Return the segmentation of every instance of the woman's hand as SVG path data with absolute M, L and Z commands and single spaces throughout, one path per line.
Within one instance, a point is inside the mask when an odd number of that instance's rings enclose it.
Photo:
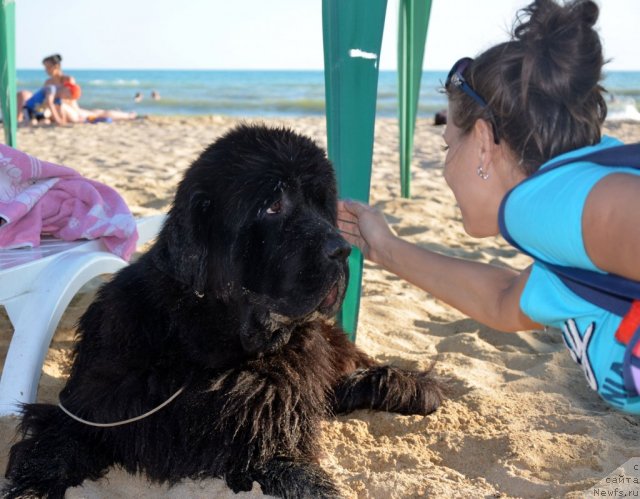
M 338 226 L 342 236 L 351 244 L 359 248 L 362 252 L 364 257 L 376 263 L 382 263 L 387 251 L 387 245 L 395 236 L 384 217 L 380 211 L 368 205 L 354 201 L 340 200 L 338 204 Z
M 530 268 L 521 273 L 511 269 L 439 254 L 403 240 L 394 234 L 380 211 L 362 203 L 351 201 L 339 201 L 338 206 L 338 226 L 343 237 L 362 251 L 365 257 L 475 319 L 494 328 L 505 331 L 516 331 L 542 327 L 523 314 L 520 307 L 520 298 L 530 272 Z

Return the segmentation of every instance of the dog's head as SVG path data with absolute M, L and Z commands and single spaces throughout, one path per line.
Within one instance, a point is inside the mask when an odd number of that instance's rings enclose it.
M 241 125 L 231 131 L 207 148 L 187 171 L 178 188 L 174 202 L 160 239 L 165 241 L 165 261 L 161 265 L 197 293 L 212 296 L 236 309 L 239 303 L 244 310 L 250 310 L 243 344 L 247 350 L 261 351 L 285 342 L 289 338 L 261 338 L 257 330 L 265 330 L 267 336 L 276 331 L 288 330 L 286 325 L 306 320 L 318 313 L 331 316 L 338 310 L 344 296 L 348 275 L 346 260 L 351 248 L 336 230 L 337 197 L 334 171 L 324 152 L 311 140 L 288 129 Z

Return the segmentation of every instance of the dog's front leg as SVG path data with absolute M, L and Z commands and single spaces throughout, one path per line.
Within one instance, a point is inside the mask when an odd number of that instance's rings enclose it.
M 73 422 L 56 406 L 45 404 L 26 404 L 23 410 L 23 419 L 20 427 L 25 437 L 11 447 L 6 473 L 8 480 L 2 490 L 2 498 L 35 497 L 45 497 L 49 499 L 63 499 L 67 488 L 79 485 L 86 479 L 96 480 L 104 475 L 113 461 L 113 457 L 102 449 L 97 438 L 91 439 L 83 432 L 84 428 Z
M 319 465 L 309 462 L 297 461 L 284 458 L 273 458 L 253 477 L 261 485 L 263 493 L 289 499 L 337 499 L 342 497 L 333 481 L 329 476 Z
M 443 398 L 442 389 L 428 372 L 415 372 L 388 366 L 375 366 L 358 370 L 340 379 L 338 383 L 334 388 L 334 413 L 346 413 L 358 409 L 367 409 L 380 410 L 405 414 L 416 414 L 425 415 L 437 410 Z

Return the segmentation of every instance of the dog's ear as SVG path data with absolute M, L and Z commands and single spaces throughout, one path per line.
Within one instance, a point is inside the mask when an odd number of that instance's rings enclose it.
M 209 265 L 211 244 L 214 231 L 213 222 L 214 205 L 213 200 L 207 193 L 201 191 L 197 191 L 191 194 L 188 205 L 189 207 L 188 219 L 190 223 L 188 223 L 191 243 L 189 246 L 189 251 L 184 256 L 186 257 L 185 266 L 189 273 L 194 287 L 194 291 L 198 294 L 202 294 L 207 286 L 210 272 Z
M 227 299 L 235 288 L 232 268 L 233 268 L 232 248 L 234 247 L 235 233 L 232 227 L 235 221 L 225 219 L 226 210 L 212 197 L 210 192 L 197 191 L 191 194 L 189 201 L 189 214 L 191 225 L 193 248 L 189 261 L 185 263 L 191 274 L 193 282 L 197 292 L 201 293 L 205 291 L 214 293 L 217 298 Z
M 194 235 L 198 237 L 203 235 L 209 228 L 214 206 L 213 205 L 213 199 L 206 193 L 202 191 L 197 191 L 192 193 L 189 200 L 189 216 L 193 229 Z
M 187 199 L 178 193 L 154 248 L 153 260 L 158 268 L 178 281 L 184 284 L 199 296 L 204 293 L 208 283 L 209 238 L 211 234 L 211 227 L 206 222 L 207 217 L 212 211 L 212 200 L 198 190 Z

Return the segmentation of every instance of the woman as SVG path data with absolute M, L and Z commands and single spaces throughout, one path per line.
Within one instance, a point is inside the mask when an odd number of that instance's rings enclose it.
M 23 91 L 18 93 L 18 106 L 19 112 L 18 121 L 22 120 L 22 111 L 25 111 L 30 121 L 34 121 L 40 116 L 44 116 L 48 114 L 56 124 L 64 124 L 66 120 L 59 107 L 63 99 L 65 100 L 72 101 L 78 100 L 81 94 L 81 89 L 73 77 L 64 74 L 61 66 L 62 56 L 58 54 L 55 54 L 44 58 L 42 62 L 49 77 L 45 82 L 43 87 L 33 94 Z
M 443 173 L 459 204 L 465 231 L 474 238 L 499 235 L 498 210 L 506 193 L 551 160 L 619 145 L 616 139 L 601 136 L 601 126 L 607 113 L 600 83 L 603 62 L 602 47 L 594 25 L 600 13 L 596 4 L 588 0 L 575 0 L 561 7 L 552 0 L 536 0 L 521 12 L 511 40 L 488 49 L 474 60 L 463 58 L 453 66 L 445 86 L 448 97 L 448 122 L 444 135 L 447 151 Z M 342 201 L 339 207 L 340 228 L 347 239 L 362 250 L 365 257 L 411 282 L 482 323 L 506 332 L 542 328 L 544 324 L 560 328 L 573 358 L 582 366 L 589 385 L 613 406 L 633 414 L 640 414 L 639 394 L 625 391 L 620 367 L 626 346 L 614 339 L 620 318 L 576 296 L 551 272 L 537 262 L 521 272 L 441 255 L 411 244 L 394 235 L 379 212 L 361 203 Z M 576 162 L 534 179 L 514 190 L 505 206 L 505 222 L 511 234 L 525 249 L 552 263 L 614 273 L 640 282 L 640 171 Z
M 77 102 L 81 95 L 81 89 L 73 77 L 64 74 L 61 65 L 62 55 L 57 54 L 46 57 L 42 61 L 46 71 L 50 78 L 46 80 L 44 86 L 37 93 L 27 96 L 24 91 L 18 93 L 18 108 L 25 110 L 32 123 L 39 115 L 51 117 L 56 124 L 96 122 L 119 120 L 131 120 L 137 117 L 137 113 L 114 110 L 92 109 L 82 109 Z

